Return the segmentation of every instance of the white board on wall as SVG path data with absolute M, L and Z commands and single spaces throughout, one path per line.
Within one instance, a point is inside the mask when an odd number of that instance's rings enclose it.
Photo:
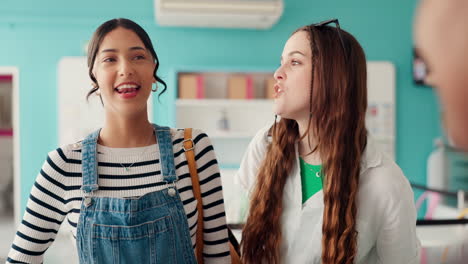
M 87 57 L 64 57 L 59 61 L 58 68 L 58 126 L 59 144 L 61 145 L 73 143 L 83 139 L 83 138 L 97 129 L 103 126 L 104 122 L 104 110 L 99 97 L 94 94 L 90 96 L 89 101 L 86 100 L 86 95 L 92 87 L 92 82 L 88 75 Z M 152 122 L 152 101 L 151 96 L 148 102 L 148 118 Z
M 396 85 L 396 78 L 395 67 L 391 62 L 381 61 L 369 61 L 367 64 L 368 107 L 366 118 L 366 125 L 371 136 L 374 139 L 381 145 L 384 152 L 394 159 L 395 159 L 396 128 L 396 119 L 395 115 L 396 103 L 395 97 Z

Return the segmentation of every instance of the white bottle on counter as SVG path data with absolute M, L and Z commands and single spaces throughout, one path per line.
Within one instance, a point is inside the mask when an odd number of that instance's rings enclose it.
M 434 141 L 434 149 L 428 158 L 427 165 L 427 187 L 432 188 L 446 190 L 448 185 L 448 162 L 446 150 L 443 140 L 440 138 L 436 138 Z M 428 207 L 433 201 L 433 197 L 429 196 L 428 201 Z

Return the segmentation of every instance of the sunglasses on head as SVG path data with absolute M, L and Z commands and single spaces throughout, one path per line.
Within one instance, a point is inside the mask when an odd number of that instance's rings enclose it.
M 341 46 L 342 46 L 345 57 L 345 61 L 349 60 L 348 59 L 347 57 L 348 55 L 346 51 L 346 50 L 343 39 L 340 26 L 338 19 L 334 18 L 336 19 L 331 19 L 327 20 L 317 23 L 311 25 L 311 26 L 316 27 L 322 27 L 327 26 L 334 23 L 337 30 L 337 33 L 340 40 Z

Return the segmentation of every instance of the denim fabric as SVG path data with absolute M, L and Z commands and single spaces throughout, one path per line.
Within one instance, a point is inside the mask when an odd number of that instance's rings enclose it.
M 80 263 L 92 264 L 113 263 L 134 263 L 143 264 L 162 263 L 166 264 L 179 263 L 196 263 L 188 226 L 187 219 L 179 194 L 175 186 L 176 180 L 172 142 L 169 128 L 154 125 L 161 157 L 160 158 L 162 174 L 167 185 L 165 189 L 134 198 L 94 197 L 93 192 L 98 190 L 96 147 L 99 130 L 88 136 L 83 142 L 82 154 L 83 190 L 84 196 L 80 211 L 80 216 L 77 228 L 77 244 Z

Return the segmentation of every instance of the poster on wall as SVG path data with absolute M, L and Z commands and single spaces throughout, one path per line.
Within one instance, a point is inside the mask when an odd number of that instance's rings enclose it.
M 395 67 L 391 62 L 385 61 L 368 61 L 367 66 L 368 76 L 367 74 L 368 100 L 368 106 L 366 116 L 366 126 L 370 135 L 380 146 L 380 147 L 386 154 L 394 159 L 396 158 L 396 151 L 395 147 L 396 139 L 396 124 L 395 111 L 396 101 L 395 97 L 396 83 L 395 84 L 396 76 Z

